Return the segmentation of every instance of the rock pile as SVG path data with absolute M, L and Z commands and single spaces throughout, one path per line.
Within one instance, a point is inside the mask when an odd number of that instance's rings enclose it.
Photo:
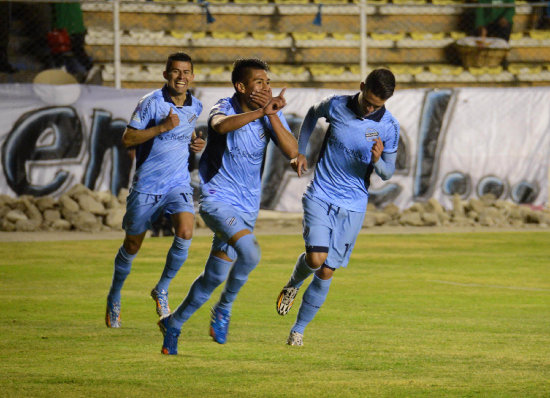
M 528 225 L 537 225 L 541 227 L 550 227 L 550 209 L 537 209 L 524 205 L 519 205 L 509 202 L 495 199 L 494 195 L 488 194 L 480 198 L 474 198 L 464 201 L 457 194 L 453 198 L 453 207 L 449 210 L 443 208 L 439 202 L 433 198 L 425 202 L 414 204 L 409 208 L 401 212 L 395 205 L 391 204 L 380 210 L 373 207 L 368 208 L 363 225 L 367 228 L 384 225 L 389 226 L 450 226 L 467 227 L 472 226 L 495 227 L 513 227 L 518 228 Z
M 122 190 L 117 198 L 109 192 L 95 192 L 82 185 L 75 185 L 58 199 L 48 196 L 36 198 L 32 196 L 22 196 L 16 199 L 5 195 L 0 195 L 0 231 L 52 231 L 75 230 L 90 232 L 96 232 L 110 230 L 120 230 L 122 221 L 125 211 L 125 203 L 128 190 Z
M 5 195 L 0 195 L 0 231 L 53 231 L 74 230 L 90 232 L 121 230 L 122 219 L 125 213 L 126 198 L 129 190 L 122 190 L 117 197 L 108 192 L 100 192 L 92 191 L 82 185 L 75 185 L 67 192 L 57 199 L 48 196 L 36 198 L 31 196 L 22 196 L 16 199 Z M 543 228 L 550 228 L 550 209 L 535 209 L 531 207 L 500 200 L 489 194 L 478 199 L 474 198 L 464 201 L 458 195 L 453 198 L 453 207 L 449 210 L 445 209 L 434 198 L 422 203 L 416 203 L 402 212 L 397 206 L 390 204 L 380 210 L 369 204 L 363 225 L 364 229 L 380 226 L 413 226 L 424 227 L 428 226 L 461 227 L 479 226 L 490 227 L 511 227 L 518 228 L 537 225 Z M 286 213 L 261 210 L 258 219 L 258 226 L 296 227 L 301 225 L 302 216 L 298 213 Z M 204 222 L 200 217 L 196 217 L 196 227 L 205 228 Z

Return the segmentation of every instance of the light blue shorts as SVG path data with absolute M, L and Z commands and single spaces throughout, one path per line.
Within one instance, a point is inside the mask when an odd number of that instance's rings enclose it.
M 318 198 L 306 193 L 303 196 L 302 200 L 304 212 L 303 223 L 303 236 L 306 247 L 306 252 L 324 252 L 328 254 L 325 264 L 332 268 L 346 267 L 347 265 L 358 234 L 361 230 L 365 213 L 350 211 L 340 207 L 335 206 Z
M 238 211 L 232 205 L 217 201 L 200 201 L 199 213 L 207 225 L 214 233 L 212 248 L 213 251 L 223 251 L 232 259 L 236 259 L 237 254 L 231 245 L 226 242 L 238 232 L 244 229 L 253 231 L 258 214 L 258 212 L 251 213 Z
M 151 228 L 151 224 L 163 213 L 168 215 L 186 212 L 194 214 L 193 188 L 189 186 L 182 186 L 174 189 L 168 193 L 163 195 L 157 195 L 141 193 L 134 190 L 131 191 L 127 198 L 126 212 L 123 221 L 122 226 L 128 235 L 138 235 Z

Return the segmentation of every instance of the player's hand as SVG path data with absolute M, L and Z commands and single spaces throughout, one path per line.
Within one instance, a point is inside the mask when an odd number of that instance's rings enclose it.
M 308 169 L 307 164 L 307 158 L 302 154 L 298 154 L 298 156 L 290 161 L 290 164 L 294 171 L 296 171 L 299 177 L 301 177 L 303 173 L 307 172 Z
M 383 143 L 379 137 L 377 137 L 371 149 L 371 161 L 372 163 L 376 163 L 379 159 L 381 157 L 384 147 Z
M 260 108 L 264 108 L 272 99 L 272 91 L 270 87 L 268 90 L 262 90 L 254 91 L 252 92 L 250 97 L 251 101 L 257 104 Z
M 173 112 L 173 110 L 170 106 L 170 111 L 168 115 L 162 124 L 164 128 L 165 132 L 171 130 L 179 125 L 179 118 L 177 114 Z
M 193 152 L 197 153 L 201 152 L 204 148 L 206 144 L 206 143 L 202 136 L 202 132 L 199 131 L 198 135 L 194 130 L 193 132 L 190 147 L 190 148 Z
M 273 97 L 269 103 L 263 108 L 264 110 L 265 115 L 271 115 L 275 114 L 285 106 L 286 106 L 286 99 L 284 98 L 284 94 L 287 88 L 283 88 L 280 93 L 277 97 Z

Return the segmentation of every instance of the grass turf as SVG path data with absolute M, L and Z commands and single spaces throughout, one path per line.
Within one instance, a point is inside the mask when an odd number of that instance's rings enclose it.
M 178 356 L 168 357 L 160 355 L 162 340 L 149 291 L 159 279 L 170 238 L 158 238 L 146 240 L 122 292 L 122 329 L 107 329 L 104 324 L 105 299 L 112 274 L 112 263 L 120 241 L 0 242 L 0 396 L 50 397 L 71 396 L 149 397 L 153 396 L 212 397 L 549 397 L 550 389 L 550 232 L 467 233 L 382 235 L 360 234 L 348 269 L 337 271 L 326 303 L 306 330 L 303 347 L 289 347 L 284 344 L 296 315 L 304 288 L 290 313 L 283 318 L 275 313 L 275 300 L 304 244 L 298 235 L 259 235 L 263 258 L 235 302 L 227 345 L 217 345 L 208 335 L 209 309 L 219 296 L 220 290 L 185 324 L 180 337 Z M 189 259 L 171 285 L 170 302 L 173 309 L 182 301 L 192 281 L 201 271 L 209 249 L 210 237 L 194 237 Z

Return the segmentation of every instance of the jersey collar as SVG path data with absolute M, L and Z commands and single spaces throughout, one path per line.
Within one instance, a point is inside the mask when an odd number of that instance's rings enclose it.
M 170 96 L 166 85 L 164 85 L 162 89 L 162 91 L 163 97 L 166 102 L 169 102 L 175 105 L 174 102 Z M 192 95 L 189 89 L 186 93 L 186 98 L 184 102 L 183 106 L 191 106 L 192 104 Z
M 237 94 L 235 93 L 231 98 L 230 102 L 236 113 L 239 114 L 243 113 L 243 111 L 239 103 L 237 98 Z
M 359 92 L 353 96 L 348 96 L 347 106 L 356 116 L 358 119 L 363 120 L 367 119 L 375 121 L 380 122 L 385 113 L 385 106 L 365 117 L 364 117 L 359 109 L 359 101 L 358 103 Z

